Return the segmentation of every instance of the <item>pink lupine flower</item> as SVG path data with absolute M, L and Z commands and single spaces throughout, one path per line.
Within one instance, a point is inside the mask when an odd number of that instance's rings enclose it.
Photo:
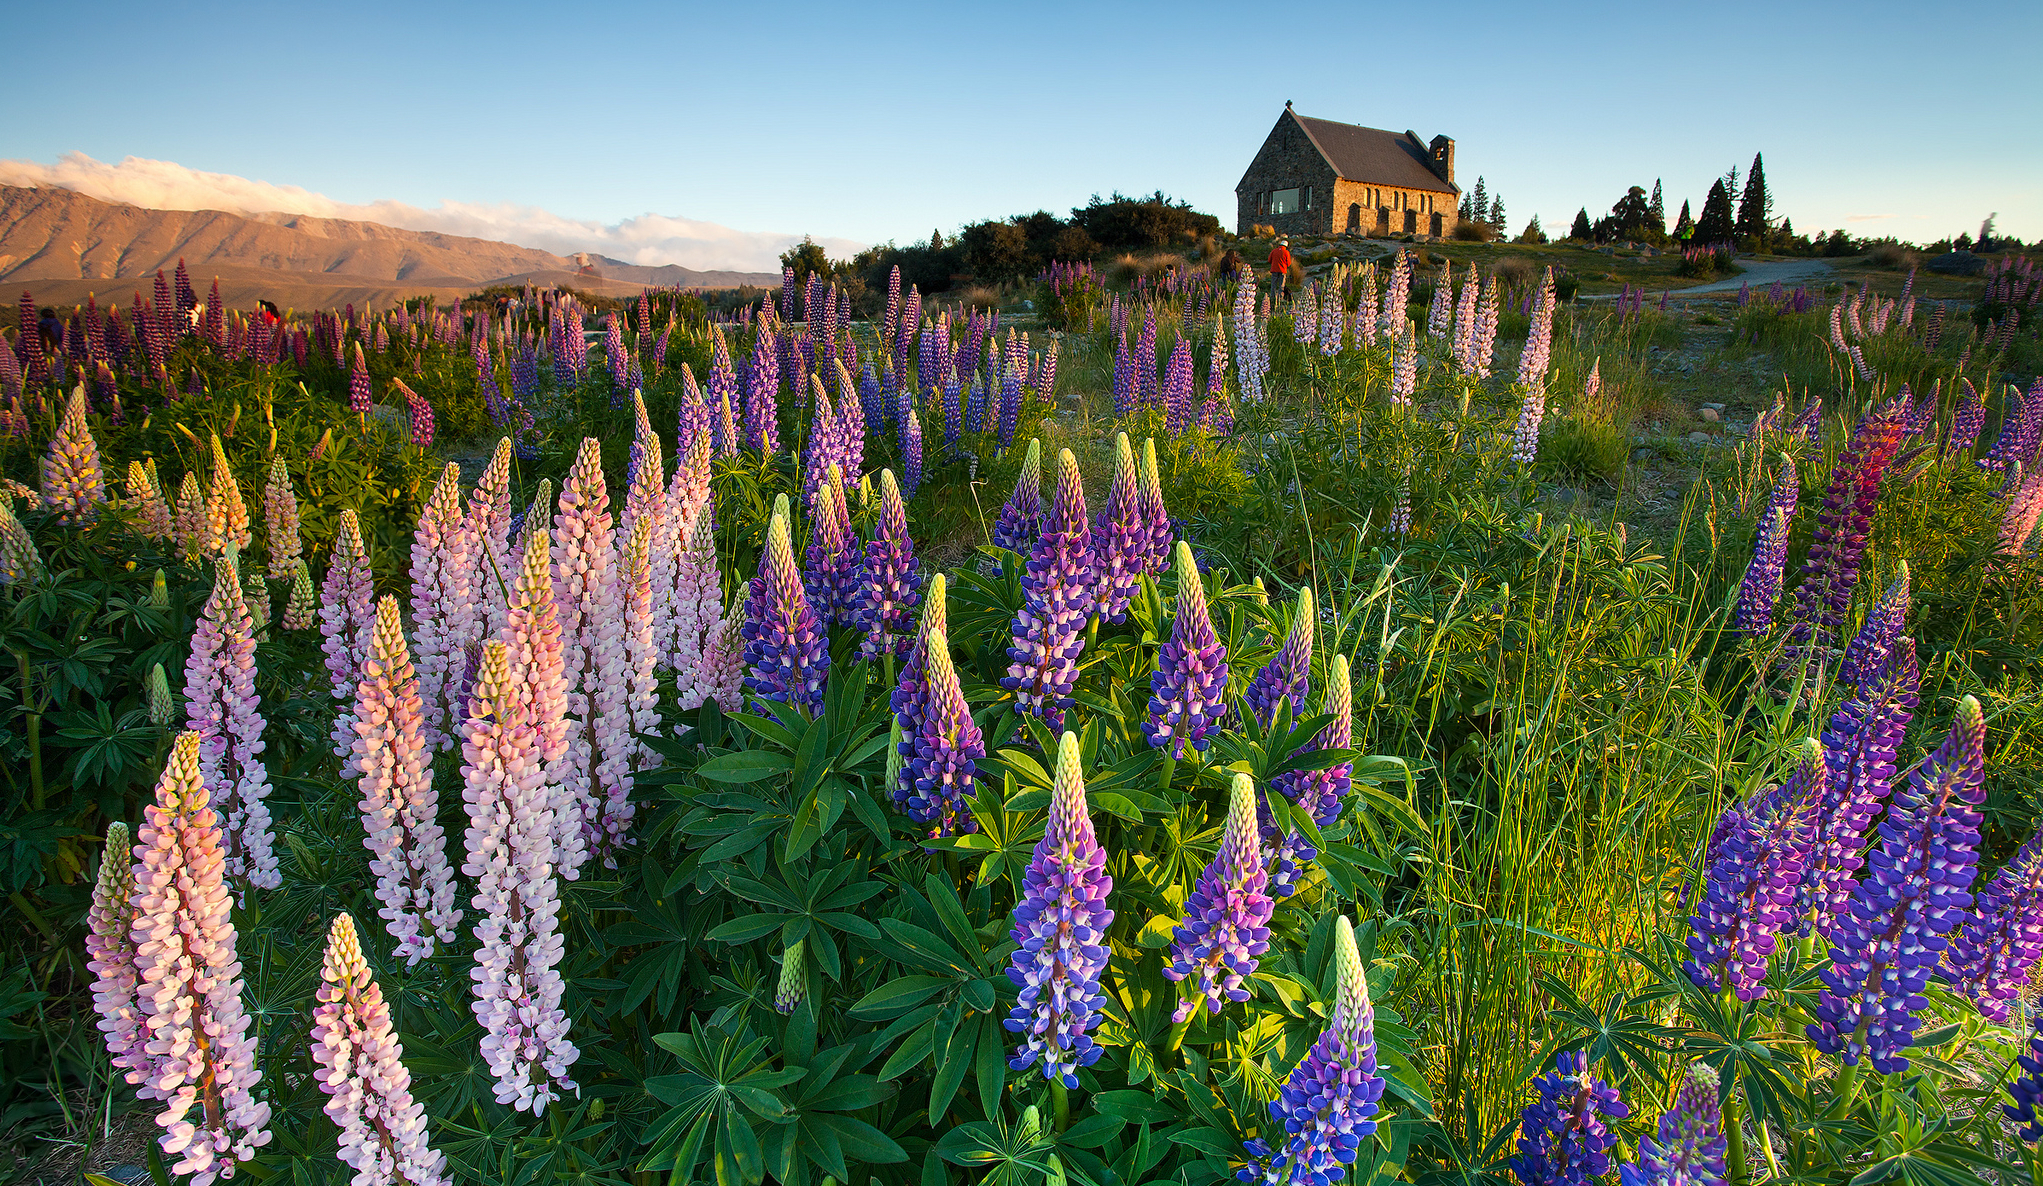
M 603 854 L 606 867 L 616 868 L 615 854 L 624 844 L 634 809 L 630 799 L 636 772 L 655 763 L 653 751 L 635 738 L 634 733 L 651 733 L 658 729 L 658 672 L 660 651 L 656 641 L 649 550 L 655 520 L 647 514 L 636 518 L 622 558 L 616 598 L 621 615 L 621 628 L 615 641 L 605 648 L 601 713 L 598 717 L 601 795 L 599 826 L 591 827 L 597 849 Z
M 237 549 L 246 549 L 253 540 L 249 514 L 238 484 L 227 462 L 225 450 L 216 432 L 212 437 L 213 469 L 206 499 L 206 507 L 209 550 L 215 553 L 230 545 Z
M 113 1067 L 122 1073 L 147 1065 L 146 1034 L 141 1030 L 133 926 L 134 871 L 132 845 L 128 825 L 117 820 L 109 825 L 102 852 L 101 864 L 88 913 L 85 946 L 88 968 L 94 975 L 92 990 L 101 1032 Z
M 128 501 L 135 514 L 135 527 L 144 537 L 159 540 L 172 539 L 173 529 L 170 509 L 148 470 L 138 461 L 131 461 L 127 475 Z
M 497 637 L 507 645 L 521 704 L 534 731 L 554 840 L 553 862 L 571 879 L 587 856 L 582 840 L 583 803 L 566 781 L 571 756 L 567 677 L 563 657 L 563 633 L 552 570 L 552 536 L 544 527 L 545 510 L 552 502 L 551 481 L 541 480 L 527 518 L 522 561 L 510 597 L 505 626 Z
M 502 437 L 469 498 L 467 532 L 473 543 L 473 584 L 479 637 L 494 637 L 502 630 L 507 610 L 510 587 L 515 580 L 519 561 L 510 544 L 510 469 L 513 452 L 510 437 Z
M 336 756 L 346 759 L 351 752 L 354 738 L 353 721 L 346 707 L 354 698 L 374 626 L 372 598 L 373 575 L 356 513 L 351 509 L 343 509 L 324 585 L 319 613 L 326 667 L 329 673 L 331 698 L 340 704 L 330 735 Z
M 553 530 L 553 593 L 559 620 L 568 712 L 567 757 L 560 770 L 564 790 L 572 803 L 572 823 L 581 830 L 581 854 L 600 817 L 602 737 L 608 726 L 602 718 L 622 711 L 625 692 L 610 686 L 609 671 L 621 671 L 622 623 L 619 611 L 613 524 L 601 462 L 600 441 L 586 437 L 564 482 Z M 562 876 L 577 879 L 581 860 L 567 856 L 575 847 L 563 838 Z M 565 828 L 571 821 L 557 816 L 555 826 Z
M 466 665 L 468 647 L 480 638 L 475 590 L 476 566 L 468 520 L 461 507 L 459 466 L 449 462 L 417 522 L 411 553 L 411 611 L 417 640 L 416 661 L 422 710 L 421 732 L 429 753 L 454 748 L 460 717 L 461 676 Z
M 269 554 L 268 575 L 270 580 L 283 581 L 294 579 L 302 550 L 299 509 L 288 467 L 282 456 L 273 460 L 262 498 Z
M 233 556 L 227 553 L 216 559 L 214 588 L 195 626 L 185 669 L 187 728 L 200 737 L 201 774 L 208 786 L 217 790 L 218 814 L 223 818 L 226 871 L 245 904 L 249 888 L 275 889 L 281 886 L 266 800 L 270 787 L 262 755 L 264 723 L 254 683 L 256 672 L 254 630 Z
M 437 823 L 437 799 L 432 783 L 432 750 L 424 735 L 419 681 L 407 649 L 399 601 L 388 594 L 379 602 L 375 628 L 357 692 L 352 766 L 358 779 L 365 847 L 374 855 L 369 869 L 376 876 L 379 913 L 409 966 L 433 955 L 436 943 L 452 943 L 460 918 L 443 834 Z
M 401 1042 L 392 1027 L 389 1010 L 364 958 L 354 922 L 349 914 L 339 913 L 330 928 L 309 1038 L 317 1083 L 330 1098 L 324 1109 L 340 1130 L 338 1154 L 356 1172 L 356 1186 L 443 1186 L 448 1182 L 443 1154 L 429 1148 L 425 1110 L 412 1096 Z
M 485 1032 L 480 1050 L 496 1080 L 495 1099 L 519 1110 L 539 1113 L 563 1091 L 576 1089 L 566 1073 L 580 1053 L 567 1039 L 570 1022 L 560 1004 L 564 985 L 556 967 L 564 950 L 556 919 L 558 904 L 553 876 L 554 832 L 541 738 L 530 711 L 529 668 L 517 668 L 512 644 L 487 641 L 465 724 L 463 795 L 469 820 L 463 873 L 476 883 L 472 904 L 478 915 L 472 1010 Z M 547 534 L 534 532 L 534 551 L 544 559 Z
M 81 383 L 72 393 L 43 463 L 42 473 L 43 495 L 48 504 L 57 510 L 61 522 L 70 523 L 90 520 L 107 499 L 98 448 L 89 428 L 84 387 Z
M 160 1148 L 178 1159 L 168 1167 L 172 1174 L 191 1174 L 191 1186 L 204 1186 L 228 1176 L 268 1141 L 269 1106 L 252 1094 L 261 1077 L 256 1065 L 256 1039 L 243 1003 L 244 990 L 227 885 L 224 837 L 200 773 L 200 734 L 190 730 L 178 736 L 136 841 L 132 932 L 145 1065 L 128 1071 L 143 1099 L 162 1101 Z

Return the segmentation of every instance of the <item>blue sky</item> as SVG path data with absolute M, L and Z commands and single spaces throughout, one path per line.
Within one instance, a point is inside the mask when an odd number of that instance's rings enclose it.
M 17 6 L 9 15 L 10 61 L 11 116 L 0 127 L 0 158 L 49 163 L 68 151 L 113 163 L 131 155 L 313 191 L 344 204 L 508 203 L 605 225 L 652 212 L 754 230 L 903 243 L 983 217 L 1070 207 L 1094 192 L 1166 190 L 1232 222 L 1232 187 L 1287 98 L 1308 115 L 1456 138 L 1464 185 L 1480 173 L 1506 198 L 1513 230 L 1533 213 L 1562 230 L 1578 206 L 1606 210 L 1628 184 L 1665 179 L 1671 215 L 1685 197 L 1699 203 L 1712 178 L 1763 149 L 1777 208 L 1803 230 L 1835 227 L 1924 241 L 1975 228 L 1992 211 L 2004 232 L 2043 238 L 2043 94 L 2032 74 L 2043 5 L 1993 1 L 1940 12 L 1918 4 L 1412 5 L 1401 29 L 1391 7 L 1352 4 L 767 4 L 342 8 L 99 6 L 86 30 L 70 5 Z

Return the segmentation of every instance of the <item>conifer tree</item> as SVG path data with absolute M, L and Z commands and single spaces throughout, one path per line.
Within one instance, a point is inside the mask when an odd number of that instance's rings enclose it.
M 1479 222 L 1489 222 L 1489 205 L 1485 180 L 1480 174 L 1473 193 L 1473 218 Z
M 1648 221 L 1648 229 L 1655 235 L 1665 236 L 1666 228 L 1665 207 L 1661 180 L 1656 178 L 1650 201 Z
M 1686 239 L 1694 228 L 1694 221 L 1691 214 L 1689 202 L 1685 199 L 1672 234 L 1675 239 Z
M 1586 242 L 1590 240 L 1593 233 L 1585 206 L 1577 212 L 1569 232 L 1569 239 Z
M 1489 221 L 1501 231 L 1504 230 L 1506 217 L 1504 203 L 1500 193 L 1492 198 L 1491 207 L 1491 216 Z
M 1748 174 L 1737 212 L 1735 229 L 1738 235 L 1763 240 L 1767 233 L 1771 210 L 1771 199 L 1767 189 L 1761 155 L 1756 153 Z
M 1462 196 L 1458 210 L 1458 219 L 1463 222 L 1473 221 L 1473 211 L 1471 195 L 1465 191 Z
M 1729 188 L 1722 178 L 1712 185 L 1697 223 L 1694 239 L 1703 244 L 1710 245 L 1731 241 L 1736 231 Z

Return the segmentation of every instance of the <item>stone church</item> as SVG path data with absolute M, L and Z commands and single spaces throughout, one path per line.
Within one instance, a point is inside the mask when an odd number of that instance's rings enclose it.
M 1454 141 L 1442 134 L 1425 143 L 1412 131 L 1398 133 L 1299 115 L 1289 101 L 1236 189 L 1238 207 L 1237 234 L 1249 236 L 1254 225 L 1272 226 L 1279 234 L 1419 234 L 1442 238 L 1455 230 L 1460 191 L 1454 180 Z

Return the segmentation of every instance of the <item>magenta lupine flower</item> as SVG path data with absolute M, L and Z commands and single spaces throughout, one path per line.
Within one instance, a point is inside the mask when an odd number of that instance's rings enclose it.
M 410 443 L 415 447 L 422 449 L 430 448 L 435 438 L 436 422 L 431 403 L 394 375 L 390 381 L 406 402 Z
M 873 538 L 865 545 L 854 625 L 865 632 L 860 644 L 859 657 L 868 661 L 886 654 L 905 655 L 914 642 L 913 626 L 920 601 L 921 569 L 914 553 L 901 494 L 890 469 L 881 469 L 881 509 Z
M 274 457 L 263 493 L 263 509 L 269 557 L 268 576 L 270 580 L 285 581 L 294 578 L 302 552 L 299 509 L 289 471 L 282 456 Z M 163 536 L 168 536 L 168 516 L 166 507 Z M 159 493 L 157 503 L 163 502 Z
M 1258 956 L 1268 949 L 1269 923 L 1275 902 L 1263 891 L 1267 882 L 1257 822 L 1256 794 L 1250 775 L 1235 774 L 1220 850 L 1199 876 L 1184 908 L 1184 920 L 1175 928 L 1170 964 L 1163 974 L 1174 982 L 1194 978 L 1191 995 L 1181 998 L 1172 1020 L 1185 1023 L 1203 1002 L 1210 1014 L 1218 1016 L 1225 1000 L 1244 1001 L 1251 995 L 1241 984 L 1255 971 Z
M 1167 749 L 1173 759 L 1184 759 L 1187 745 L 1202 754 L 1226 717 L 1225 692 L 1229 672 L 1224 645 L 1218 639 L 1207 607 L 1202 580 L 1189 545 L 1180 540 L 1176 547 L 1177 595 L 1171 636 L 1159 649 L 1157 670 L 1151 675 L 1151 695 L 1143 730 L 1151 748 Z
M 429 753 L 454 747 L 460 719 L 461 674 L 467 663 L 467 648 L 480 637 L 474 582 L 479 575 L 485 580 L 494 574 L 477 571 L 480 562 L 461 503 L 459 465 L 449 462 L 445 468 L 417 522 L 411 553 L 411 607 L 416 639 L 418 691 L 422 706 L 421 733 Z
M 1823 805 L 1817 812 L 1815 839 L 1805 866 L 1796 907 L 1804 929 L 1829 937 L 1848 907 L 1862 866 L 1866 831 L 1894 788 L 1897 750 L 1918 702 L 1919 674 L 1913 640 L 1897 639 L 1879 676 L 1850 693 L 1822 734 L 1827 776 Z
M 1098 596 L 1093 612 L 1109 623 L 1118 623 L 1126 619 L 1127 608 L 1138 587 L 1140 578 L 1148 569 L 1149 539 L 1147 525 L 1141 519 L 1140 495 L 1135 460 L 1126 433 L 1116 433 L 1116 469 L 1106 506 L 1092 536 Z
M 1008 974 L 1019 990 L 1018 1001 L 1004 1025 L 1023 1037 L 1009 1066 L 1022 1071 L 1041 1061 L 1043 1078 L 1077 1088 L 1077 1069 L 1097 1062 L 1102 1050 L 1086 1032 L 1106 1003 L 1099 986 L 1111 956 L 1105 935 L 1115 916 L 1106 903 L 1114 885 L 1089 817 L 1076 734 L 1064 732 L 1059 744 L 1046 829 L 1024 874 L 1022 896 L 1015 909 L 1011 938 L 1017 945 Z
M 1376 1131 L 1375 1114 L 1386 1082 L 1377 1072 L 1373 1008 L 1350 921 L 1337 915 L 1333 958 L 1337 984 L 1325 1031 L 1291 1073 L 1269 1107 L 1274 1126 L 1269 1137 L 1244 1142 L 1249 1163 L 1235 1175 L 1241 1182 L 1268 1186 L 1320 1186 L 1340 1180 L 1355 1161 L 1362 1141 Z
M 614 542 L 615 532 L 602 468 L 600 440 L 585 437 L 563 486 L 552 532 L 552 599 L 559 622 L 567 718 L 567 752 L 559 769 L 562 785 L 579 839 L 571 840 L 564 835 L 569 822 L 559 818 L 562 876 L 575 881 L 587 852 L 585 841 L 598 818 L 601 793 L 599 739 L 607 707 L 615 725 L 615 715 L 622 707 L 623 688 L 612 688 L 605 676 L 620 669 L 622 643 Z
M 1902 636 L 1910 604 L 1911 586 L 1909 569 L 1905 560 L 1898 563 L 1896 577 L 1869 613 L 1860 630 L 1846 647 L 1838 669 L 1838 684 L 1854 691 L 1862 691 L 1883 671 L 1895 642 Z
M 1173 346 L 1168 358 L 1161 394 L 1164 407 L 1167 433 L 1172 436 L 1180 435 L 1192 425 L 1194 414 L 1195 382 L 1189 341 L 1181 334 Z
M 743 631 L 748 672 L 744 686 L 759 700 L 786 705 L 813 716 L 821 710 L 830 662 L 826 629 L 804 591 L 790 542 L 789 518 L 784 495 L 776 500 L 758 576 L 751 582 Z
M 464 729 L 464 798 L 468 819 L 464 872 L 477 886 L 471 904 L 477 914 L 472 1011 L 485 1032 L 479 1049 L 496 1079 L 496 1101 L 536 1114 L 576 1084 L 567 1076 L 580 1051 L 568 1040 L 569 1020 L 561 1004 L 564 985 L 557 968 L 564 945 L 557 928 L 558 898 L 552 868 L 555 856 L 553 819 L 541 735 L 531 711 L 533 692 L 514 671 L 513 647 L 493 639 L 486 642 Z M 534 531 L 534 549 L 543 557 L 547 533 Z
M 228 464 L 223 446 L 216 432 L 212 437 L 213 470 L 206 499 L 208 554 L 218 555 L 230 546 L 238 550 L 247 548 L 252 540 L 249 516 L 237 482 Z
M 899 746 L 904 760 L 897 782 L 897 803 L 910 818 L 929 827 L 929 836 L 939 837 L 973 833 L 979 830 L 968 805 L 974 791 L 977 759 L 985 757 L 984 739 L 964 697 L 950 654 L 941 613 L 927 624 L 921 639 L 922 681 L 927 693 L 915 728 Z
M 810 542 L 805 550 L 802 577 L 805 592 L 821 627 L 856 625 L 860 601 L 860 585 L 863 567 L 860 545 L 850 530 L 850 517 L 839 472 L 834 463 L 818 487 L 812 509 Z
M 1143 551 L 1145 571 L 1152 575 L 1161 575 L 1171 563 L 1175 530 L 1164 504 L 1154 438 L 1145 438 L 1139 471 L 1140 489 L 1139 514 L 1146 533 L 1146 545 Z
M 2008 1024 L 2016 1000 L 2043 950 L 2043 831 L 2038 831 L 1977 896 L 1977 912 L 1966 919 L 1952 938 L 1939 973 L 1978 1006 L 1981 1015 L 1999 1024 Z
M 319 615 L 331 697 L 339 705 L 330 735 L 336 756 L 345 758 L 350 754 L 355 736 L 352 718 L 345 706 L 352 703 L 361 675 L 361 658 L 367 654 L 374 627 L 371 567 L 355 511 L 343 508 L 322 593 Z
M 437 822 L 438 802 L 433 785 L 432 748 L 424 734 L 419 680 L 412 664 L 404 636 L 401 607 L 395 596 L 385 596 L 379 603 L 375 628 L 355 702 L 356 733 L 352 763 L 361 797 L 359 806 L 382 918 L 408 967 L 434 955 L 436 944 L 453 943 L 461 918 L 444 835 Z
M 107 498 L 99 451 L 88 424 L 85 394 L 82 384 L 72 392 L 42 465 L 42 492 L 45 501 L 56 510 L 60 521 L 68 524 L 91 521 Z
M 1831 646 L 1856 587 L 1883 476 L 1901 443 L 1901 418 L 1891 404 L 1869 413 L 1858 425 L 1846 450 L 1839 456 L 1815 523 L 1810 549 L 1795 596 L 1792 639 L 1797 645 L 1817 648 Z
M 113 1069 L 124 1074 L 145 1069 L 151 1061 L 145 1045 L 149 1037 L 140 1025 L 135 934 L 134 855 L 128 824 L 116 820 L 109 825 L 86 922 L 85 948 L 88 968 L 94 975 L 92 990 L 98 1023 Z
M 1042 533 L 1044 513 L 1041 492 L 1040 458 L 1041 448 L 1039 439 L 1031 438 L 1013 490 L 997 518 L 991 533 L 993 546 L 1025 555 L 1031 550 Z
M 1083 630 L 1095 606 L 1096 586 L 1090 524 L 1076 460 L 1068 449 L 1060 453 L 1058 483 L 1044 530 L 1033 547 L 1022 580 L 1026 600 L 1011 622 L 1010 664 L 1000 684 L 1014 693 L 1016 712 L 1037 716 L 1053 728 L 1059 727 L 1077 674 L 1077 658 L 1084 645 Z
M 1620 1186 L 1725 1186 L 1727 1180 L 1725 1158 L 1728 1143 L 1722 1122 L 1718 1073 L 1705 1063 L 1690 1063 L 1673 1105 L 1659 1119 L 1656 1138 L 1642 1137 L 1638 1163 L 1620 1166 Z
M 215 561 L 214 588 L 194 627 L 185 670 L 187 729 L 199 735 L 201 774 L 209 787 L 217 788 L 227 875 L 244 904 L 251 888 L 272 889 L 281 886 L 266 798 L 271 788 L 261 756 L 265 724 L 255 686 L 256 665 L 252 623 L 233 556 L 224 554 Z
M 355 1171 L 359 1186 L 445 1186 L 444 1156 L 429 1147 L 425 1109 L 412 1097 L 409 1070 L 403 1065 L 403 1046 L 391 1024 L 389 1009 L 365 961 L 352 917 L 340 912 L 331 924 L 311 1021 L 310 1044 L 317 1084 L 330 1098 L 324 1109 L 340 1130 L 338 1156 Z
M 1715 830 L 1697 914 L 1692 917 L 1685 971 L 1698 986 L 1711 993 L 1730 988 L 1740 1001 L 1749 1002 L 1768 995 L 1762 982 L 1782 931 L 1795 921 L 1794 906 L 1813 839 L 1817 811 L 1827 796 L 1827 773 L 1822 746 L 1811 738 L 1794 774 L 1786 782 L 1758 794 L 1749 802 L 1727 806 Z
M 1977 869 L 1985 726 L 1977 700 L 1969 696 L 1962 701 L 1949 736 L 1893 797 L 1866 875 L 1853 892 L 1849 912 L 1840 916 L 1832 936 L 1831 965 L 1820 973 L 1825 986 L 1815 1008 L 1818 1020 L 1806 1028 L 1814 1045 L 1854 1066 L 1864 1056 L 1881 1075 L 1906 1070 L 1911 1061 L 1901 1052 L 1911 1045 L 1917 1022 L 1914 1012 L 1928 1004 L 1922 993 L 1947 944 L 1947 934 L 1965 918 Z
M 1762 511 L 1755 536 L 1753 557 L 1741 582 L 1734 622 L 1735 628 L 1746 637 L 1756 638 L 1764 635 L 1771 625 L 1780 594 L 1791 523 L 1799 494 L 1798 472 L 1791 457 L 1783 453 L 1770 501 Z
M 142 1099 L 162 1101 L 160 1146 L 173 1174 L 190 1174 L 192 1186 L 211 1186 L 269 1141 L 269 1105 L 253 1095 L 262 1077 L 256 1065 L 257 1041 L 245 1008 L 236 931 L 231 918 L 225 840 L 202 777 L 199 734 L 188 730 L 176 739 L 152 804 L 146 807 L 135 847 L 132 930 L 144 1064 L 127 1072 Z
M 370 376 L 364 359 L 361 344 L 357 342 L 352 366 L 349 375 L 349 399 L 351 408 L 361 416 L 366 416 L 373 405 L 373 393 Z
M 1532 1081 L 1541 1098 L 1523 1110 L 1518 1141 L 1519 1156 L 1510 1160 L 1511 1169 L 1524 1186 L 1584 1186 L 1604 1176 L 1610 1167 L 1608 1153 L 1620 1140 L 1604 1123 L 1604 1117 L 1625 1118 L 1630 1109 L 1622 1102 L 1618 1091 L 1591 1073 L 1586 1051 L 1559 1054 L 1555 1070 Z
M 1303 714 L 1309 687 L 1309 669 L 1316 615 L 1315 601 L 1310 585 L 1300 588 L 1297 605 L 1284 642 L 1276 654 L 1252 678 L 1244 694 L 1257 720 L 1266 728 L 1273 722 L 1279 702 L 1288 697 L 1294 717 Z

